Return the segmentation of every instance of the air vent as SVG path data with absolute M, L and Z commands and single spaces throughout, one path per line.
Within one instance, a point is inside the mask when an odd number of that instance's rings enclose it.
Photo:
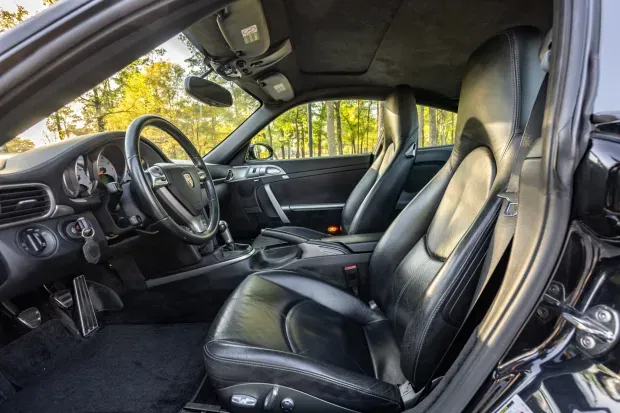
M 231 169 L 229 169 L 225 180 L 228 181 L 232 181 L 234 178 L 234 171 Z
M 53 200 L 50 195 L 50 191 L 47 186 L 40 184 L 26 184 L 22 185 L 14 185 L 0 186 L 0 227 L 25 222 L 33 221 L 45 217 L 51 213 L 53 206 Z

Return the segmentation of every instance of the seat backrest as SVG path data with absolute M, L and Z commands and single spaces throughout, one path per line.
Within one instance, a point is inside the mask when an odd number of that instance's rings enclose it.
M 461 87 L 454 149 L 447 163 L 397 217 L 379 242 L 371 259 L 369 280 L 372 297 L 389 319 L 401 350 L 401 369 L 416 391 L 426 384 L 449 346 L 466 314 L 475 290 L 480 269 L 498 212 L 497 194 L 504 189 L 509 179 L 523 131 L 543 78 L 538 59 L 541 34 L 534 28 L 517 28 L 502 33 L 489 40 L 473 53 L 467 64 Z
M 342 213 L 342 226 L 345 234 L 367 233 L 384 231 L 389 225 L 397 203 L 412 167 L 415 158 L 405 156 L 405 150 L 418 141 L 418 122 L 415 97 L 412 89 L 408 86 L 398 86 L 395 91 L 388 96 L 384 103 L 384 112 L 385 139 L 372 165 L 356 186 L 347 200 Z

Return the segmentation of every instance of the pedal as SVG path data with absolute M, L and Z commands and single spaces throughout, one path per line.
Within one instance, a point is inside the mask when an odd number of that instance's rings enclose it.
M 35 307 L 31 307 L 21 312 L 17 316 L 17 320 L 23 325 L 29 329 L 32 330 L 40 326 L 42 320 L 40 311 Z
M 86 337 L 95 332 L 99 328 L 98 323 L 93 305 L 84 275 L 80 275 L 73 280 L 75 301 L 77 309 L 78 324 L 83 337 Z
M 65 310 L 70 309 L 73 305 L 73 297 L 71 293 L 68 289 L 64 289 L 51 294 L 52 301 L 59 307 Z

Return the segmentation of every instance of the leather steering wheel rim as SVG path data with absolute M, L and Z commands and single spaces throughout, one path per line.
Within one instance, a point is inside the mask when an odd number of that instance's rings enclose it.
M 216 235 L 220 218 L 219 204 L 215 187 L 211 175 L 198 151 L 187 137 L 175 126 L 165 119 L 155 115 L 144 115 L 135 119 L 127 129 L 125 139 L 126 163 L 132 178 L 131 185 L 146 213 L 170 233 L 185 242 L 198 245 L 206 243 Z M 190 158 L 193 165 L 166 163 L 153 165 L 145 171 L 142 167 L 139 147 L 142 130 L 149 126 L 157 128 L 165 132 L 178 142 Z M 172 192 L 179 185 L 176 195 Z M 209 209 L 208 217 L 205 210 L 208 205 Z M 181 184 L 189 186 L 181 188 Z M 184 225 L 179 224 L 177 220 L 181 221 Z M 166 204 L 167 210 L 162 203 Z

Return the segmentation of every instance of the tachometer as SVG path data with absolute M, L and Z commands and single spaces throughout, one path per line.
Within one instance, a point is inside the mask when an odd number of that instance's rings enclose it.
M 112 163 L 104 155 L 100 155 L 97 162 L 97 172 L 99 177 L 99 181 L 104 184 L 107 184 L 111 182 L 118 182 L 118 175 L 116 169 Z

